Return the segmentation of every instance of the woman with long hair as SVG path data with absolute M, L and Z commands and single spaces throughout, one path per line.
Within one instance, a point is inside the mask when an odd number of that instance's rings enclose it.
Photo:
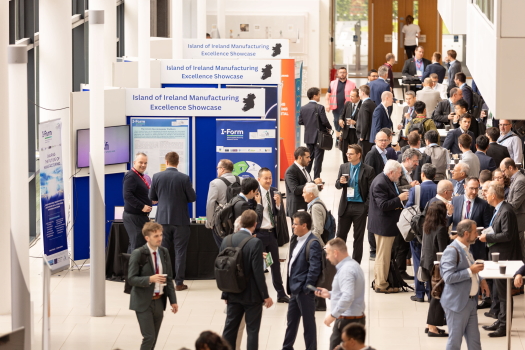
M 195 343 L 195 350 L 231 350 L 231 348 L 226 340 L 225 340 L 219 335 L 211 331 L 203 331 L 199 336 Z
M 492 172 L 492 180 L 504 186 L 504 189 L 505 199 L 506 201 L 510 188 L 510 179 L 506 177 L 502 171 L 498 168 Z
M 442 201 L 436 201 L 427 206 L 423 228 L 422 250 L 421 257 L 421 268 L 425 269 L 429 276 L 430 276 L 434 267 L 434 261 L 437 260 L 436 253 L 443 252 L 450 242 L 448 231 L 447 211 L 446 206 Z M 449 335 L 443 330 L 438 328 L 438 326 L 443 326 L 444 322 L 445 314 L 439 299 L 430 298 L 430 304 L 427 317 L 428 333 L 428 337 L 445 337 Z
M 402 27 L 402 32 L 404 35 L 404 45 L 406 53 L 408 59 L 413 58 L 417 44 L 416 38 L 418 38 L 421 30 L 419 26 L 413 23 L 414 19 L 412 15 L 408 15 L 406 18 L 406 24 Z

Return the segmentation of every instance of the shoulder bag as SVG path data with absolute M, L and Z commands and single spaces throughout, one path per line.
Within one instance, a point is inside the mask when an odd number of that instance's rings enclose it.
M 316 109 L 317 134 L 317 141 L 316 143 L 319 148 L 323 150 L 331 150 L 333 147 L 333 130 L 331 133 L 324 131 L 320 131 L 319 116 L 318 109 Z

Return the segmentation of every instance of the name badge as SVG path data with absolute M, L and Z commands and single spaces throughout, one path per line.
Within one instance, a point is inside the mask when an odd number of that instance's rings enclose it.
M 347 198 L 349 199 L 353 199 L 355 194 L 355 189 L 352 187 L 348 187 L 347 190 Z
M 418 76 L 422 76 L 422 71 L 418 70 L 417 71 L 416 75 Z

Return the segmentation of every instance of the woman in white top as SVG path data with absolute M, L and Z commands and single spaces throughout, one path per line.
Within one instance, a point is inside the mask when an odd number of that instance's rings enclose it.
M 408 59 L 413 58 L 415 50 L 417 46 L 416 38 L 419 38 L 420 28 L 417 24 L 413 24 L 414 18 L 409 14 L 406 18 L 406 25 L 403 26 L 402 31 L 404 35 L 404 45 L 406 53 Z

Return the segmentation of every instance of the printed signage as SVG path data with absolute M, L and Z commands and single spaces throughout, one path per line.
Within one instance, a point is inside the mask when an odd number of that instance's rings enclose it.
M 265 115 L 265 92 L 264 88 L 258 89 L 218 89 L 196 88 L 192 89 L 180 88 L 155 88 L 151 89 L 126 89 L 126 116 L 211 116 L 215 117 L 220 116 L 234 116 L 261 117 Z
M 161 60 L 161 84 L 211 84 L 215 83 L 224 84 L 254 83 L 269 84 L 280 84 L 281 64 L 279 60 Z
M 186 59 L 215 59 L 220 58 L 224 59 L 255 58 L 275 58 L 280 59 L 289 57 L 289 39 L 183 39 L 183 57 Z

